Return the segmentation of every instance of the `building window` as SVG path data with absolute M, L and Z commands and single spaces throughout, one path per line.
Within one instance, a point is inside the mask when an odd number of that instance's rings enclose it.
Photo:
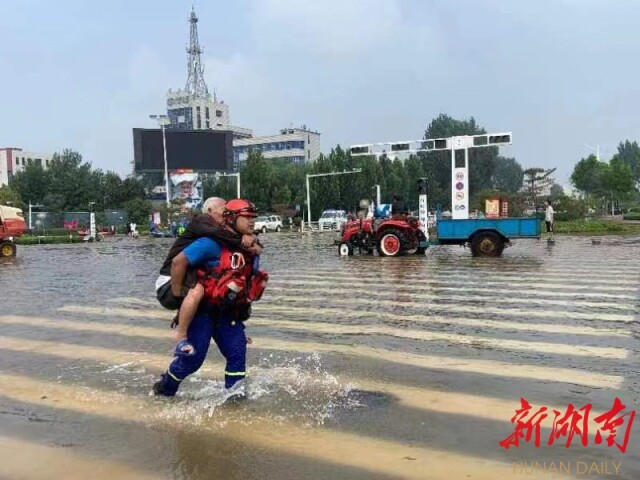
M 201 110 L 200 106 L 198 106 L 196 107 L 197 125 L 197 129 L 201 129 L 202 128 L 201 115 Z
M 34 161 L 35 165 L 42 166 L 42 160 L 40 158 L 36 158 Z
M 223 116 L 223 112 L 220 110 L 216 110 L 216 117 L 221 117 Z
M 205 112 L 205 116 L 208 121 L 210 117 L 210 112 L 209 107 L 206 107 Z
M 308 159 L 309 161 L 311 157 L 310 150 L 308 152 Z

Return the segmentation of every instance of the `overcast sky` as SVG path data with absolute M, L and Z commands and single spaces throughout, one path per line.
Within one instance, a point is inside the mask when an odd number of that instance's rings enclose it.
M 428 123 L 441 112 L 460 119 L 472 116 L 489 131 L 513 131 L 514 145 L 503 149 L 503 154 L 515 156 L 523 166 L 558 167 L 558 182 L 566 182 L 576 161 L 592 152 L 585 145 L 600 145 L 603 160 L 612 156 L 620 139 L 640 140 L 640 1 L 634 0 L 437 0 L 259 0 L 197 1 L 196 5 L 207 82 L 230 107 L 232 123 L 254 129 L 256 134 L 271 134 L 286 126 L 304 124 L 321 132 L 323 152 L 334 146 L 421 138 Z M 102 2 L 82 0 L 19 0 L 0 3 L 0 63 L 4 70 L 0 78 L 0 147 L 13 146 L 43 152 L 59 151 L 66 147 L 78 150 L 96 167 L 129 174 L 132 155 L 132 127 L 154 127 L 147 115 L 165 112 L 165 98 L 168 88 L 183 88 L 186 81 L 186 47 L 189 37 L 190 0 L 111 0 Z

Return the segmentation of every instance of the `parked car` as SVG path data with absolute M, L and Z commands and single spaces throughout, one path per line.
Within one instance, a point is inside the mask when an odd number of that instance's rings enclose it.
M 257 232 L 267 233 L 265 232 L 270 231 L 280 232 L 283 227 L 282 217 L 275 215 L 271 215 L 269 216 L 260 216 L 256 218 L 254 230 Z
M 335 210 L 331 209 L 323 211 L 318 223 L 320 231 L 327 230 L 340 230 L 347 221 L 347 216 L 345 210 Z

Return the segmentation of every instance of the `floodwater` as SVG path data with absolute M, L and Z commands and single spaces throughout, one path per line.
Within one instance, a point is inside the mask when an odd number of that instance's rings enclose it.
M 0 264 L 0 478 L 5 479 L 171 479 L 369 479 L 640 478 L 640 420 L 631 413 L 640 409 L 639 357 L 640 243 L 637 237 L 602 237 L 599 245 L 587 237 L 560 237 L 555 247 L 538 240 L 522 240 L 497 259 L 475 259 L 462 247 L 436 247 L 423 256 L 395 258 L 361 257 L 338 258 L 332 234 L 298 235 L 275 233 L 262 236 L 267 246 L 261 265 L 272 275 L 268 289 L 246 326 L 250 336 L 248 401 L 224 404 L 222 358 L 214 347 L 202 370 L 185 382 L 178 398 L 168 399 L 148 396 L 153 381 L 170 363 L 172 347 L 171 315 L 155 302 L 154 279 L 172 240 L 119 238 L 95 244 L 18 247 L 18 257 Z M 499 444 L 515 432 L 512 420 L 523 398 L 533 407 L 528 419 L 544 406 L 548 416 L 539 422 L 539 446 L 535 446 L 536 430 L 507 450 Z M 608 422 L 598 416 L 611 410 L 617 397 L 626 407 Z M 568 432 L 559 428 L 573 418 L 578 429 L 567 448 Z M 570 403 L 578 413 L 563 419 Z M 611 422 L 617 432 L 610 447 Z M 579 418 L 590 408 L 587 425 Z

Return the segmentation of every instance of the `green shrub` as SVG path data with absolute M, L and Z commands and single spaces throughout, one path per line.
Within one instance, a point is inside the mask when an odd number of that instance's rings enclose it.
M 633 212 L 632 213 L 628 213 L 624 215 L 623 219 L 626 220 L 633 220 L 640 221 L 640 212 L 637 213 Z
M 70 239 L 69 235 L 59 236 L 32 236 L 28 235 L 24 236 L 15 238 L 15 243 L 19 245 L 53 244 L 70 243 L 80 243 L 83 241 L 82 237 L 76 235 L 72 235 Z
M 633 225 L 626 225 L 610 221 L 596 220 L 575 220 L 571 221 L 556 221 L 555 226 L 555 233 L 629 233 L 636 232 L 640 229 Z M 545 231 L 543 223 L 542 231 Z

